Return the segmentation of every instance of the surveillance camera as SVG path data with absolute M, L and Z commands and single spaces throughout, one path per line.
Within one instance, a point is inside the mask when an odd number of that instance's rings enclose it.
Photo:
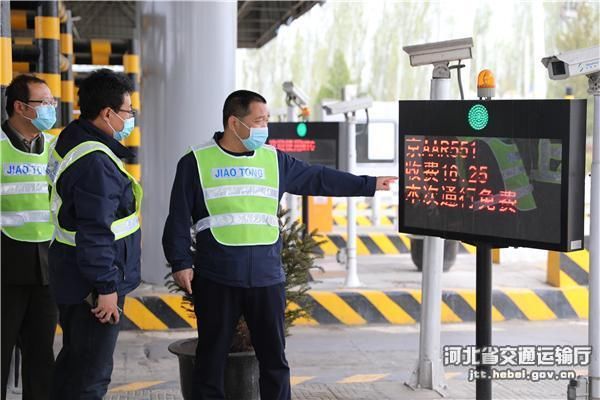
M 409 55 L 411 66 L 417 66 L 431 64 L 450 63 L 448 62 L 468 59 L 472 58 L 472 52 L 473 42 L 472 38 L 462 38 L 453 40 L 408 46 L 402 48 Z
M 323 109 L 325 110 L 328 115 L 337 114 L 344 114 L 371 107 L 373 102 L 371 98 L 367 97 L 363 97 L 347 101 L 344 101 L 326 105 L 323 105 Z
M 298 87 L 294 86 L 293 81 L 287 81 L 283 83 L 283 89 L 287 95 L 289 99 L 294 101 L 300 108 L 309 104 L 309 99 L 307 95 L 301 91 Z
M 555 56 L 545 57 L 541 61 L 548 70 L 549 78 L 555 80 L 562 80 L 573 76 L 584 75 L 589 75 L 600 71 L 600 46 L 586 48 L 573 50 L 561 53 Z

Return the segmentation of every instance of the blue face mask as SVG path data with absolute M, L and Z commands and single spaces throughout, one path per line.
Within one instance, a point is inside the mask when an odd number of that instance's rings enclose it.
M 114 132 L 113 136 L 115 140 L 120 141 L 121 141 L 127 138 L 131 133 L 135 126 L 135 118 L 133 117 L 123 120 L 116 112 L 115 115 L 124 122 L 124 126 L 122 130 L 118 131 L 117 131 L 107 122 L 108 124 Z
M 28 119 L 29 119 L 36 128 L 40 131 L 44 131 L 48 130 L 52 128 L 56 122 L 56 108 L 50 105 L 34 107 L 27 105 L 27 106 L 36 110 L 37 117 L 33 119 L 23 116 Z
M 236 117 L 240 123 L 249 129 L 250 133 L 249 137 L 245 139 L 241 139 L 235 130 L 234 132 L 238 138 L 242 143 L 249 151 L 253 151 L 258 149 L 265 144 L 268 138 L 268 127 L 249 127 Z

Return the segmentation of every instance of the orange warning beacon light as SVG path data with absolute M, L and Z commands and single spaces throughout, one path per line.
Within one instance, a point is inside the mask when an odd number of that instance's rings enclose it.
M 496 85 L 495 82 L 495 78 L 492 71 L 488 69 L 485 69 L 480 72 L 477 79 L 477 94 L 480 99 L 485 98 L 489 99 L 495 96 L 495 89 Z

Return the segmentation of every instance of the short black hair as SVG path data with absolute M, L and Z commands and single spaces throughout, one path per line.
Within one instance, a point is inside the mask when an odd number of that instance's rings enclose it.
M 84 119 L 91 120 L 95 119 L 103 108 L 109 107 L 115 111 L 121 108 L 123 101 L 123 96 L 127 93 L 132 93 L 134 89 L 132 82 L 126 75 L 104 68 L 92 72 L 86 78 L 82 80 L 79 89 L 79 104 L 81 113 L 80 117 Z
M 30 99 L 29 84 L 47 84 L 44 80 L 29 74 L 23 74 L 14 78 L 6 89 L 6 96 L 7 100 L 5 108 L 8 115 L 10 118 L 14 113 L 14 101 L 20 101 L 27 103 Z
M 223 124 L 224 128 L 227 128 L 227 123 L 230 116 L 235 116 L 241 118 L 245 117 L 250 113 L 249 109 L 251 102 L 260 102 L 266 104 L 267 102 L 265 98 L 258 93 L 246 90 L 239 90 L 231 93 L 226 99 L 223 108 Z

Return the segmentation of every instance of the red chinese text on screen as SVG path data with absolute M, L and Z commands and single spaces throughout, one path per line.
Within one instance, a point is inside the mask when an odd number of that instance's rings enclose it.
M 494 192 L 489 183 L 489 174 L 490 166 L 484 164 L 468 165 L 477 160 L 478 142 L 465 140 L 448 140 L 410 136 L 405 139 L 405 202 L 414 205 L 423 205 L 456 209 L 467 209 L 475 211 L 516 214 L 517 210 L 517 192 L 506 190 L 501 190 Z
M 316 149 L 316 142 L 313 140 L 291 139 L 269 139 L 269 144 L 281 151 L 289 153 L 314 152 Z

